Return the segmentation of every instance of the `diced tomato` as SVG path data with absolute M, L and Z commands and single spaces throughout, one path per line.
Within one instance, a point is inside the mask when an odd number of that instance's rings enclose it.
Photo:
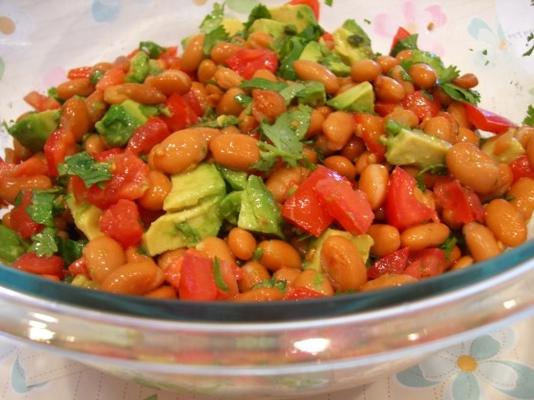
M 201 255 L 195 251 L 189 250 L 185 252 L 180 273 L 179 296 L 181 300 L 204 301 L 216 300 L 218 293 L 218 289 L 216 285 L 213 269 L 212 260 Z
M 74 197 L 77 202 L 82 203 L 87 200 L 88 191 L 83 181 L 80 177 L 76 176 L 71 176 L 69 180 L 69 186 L 68 191 L 73 193 Z
M 471 190 L 463 187 L 457 179 L 447 178 L 438 178 L 434 186 L 433 191 L 437 202 L 441 207 L 452 211 L 452 218 L 459 223 L 466 224 L 474 221 L 483 222 L 484 216 L 484 210 L 478 196 Z
M 405 39 L 411 35 L 409 31 L 408 31 L 402 27 L 399 27 L 393 39 L 390 51 L 391 54 L 391 52 L 398 43 L 400 41 Z
M 136 246 L 141 240 L 143 233 L 143 228 L 140 223 L 140 218 L 138 209 L 136 203 L 130 200 L 120 199 L 117 203 L 106 209 L 100 218 L 100 230 L 105 233 L 122 244 L 124 248 L 131 246 Z
M 59 129 L 55 131 L 48 137 L 43 149 L 48 165 L 49 174 L 54 177 L 58 175 L 57 166 L 65 160 L 66 156 L 73 154 L 76 150 L 76 146 L 74 138 L 70 131 Z
M 179 289 L 180 283 L 182 266 L 184 257 L 182 256 L 173 261 L 164 271 L 165 278 L 168 283 L 175 289 Z
M 369 151 L 377 156 L 379 161 L 383 159 L 386 151 L 385 145 L 381 142 L 384 134 L 384 126 L 383 119 L 374 115 L 359 113 L 354 115 L 354 119 L 356 126 L 355 128 L 357 133 L 365 143 L 366 146 Z
M 401 230 L 427 221 L 436 217 L 435 211 L 419 201 L 415 196 L 416 180 L 402 168 L 396 167 L 393 171 L 389 179 L 386 199 L 386 216 L 388 223 L 396 227 Z
M 193 90 L 191 90 L 183 96 L 184 99 L 187 105 L 194 111 L 196 115 L 201 116 L 203 115 L 204 111 L 204 110 Z
M 354 190 L 348 181 L 341 181 L 327 178 L 319 180 L 315 186 L 316 193 L 330 215 L 346 230 L 355 235 L 363 234 L 368 230 L 372 223 L 374 218 L 374 214 L 367 198 L 364 192 L 358 189 Z
M 63 273 L 64 263 L 62 258 L 58 256 L 40 257 L 33 253 L 26 253 L 22 255 L 13 263 L 13 267 L 33 274 L 44 275 L 52 275 L 60 277 L 63 277 Z
M 407 266 L 409 254 L 409 249 L 405 247 L 391 253 L 377 260 L 368 270 L 368 279 L 375 279 L 385 274 L 402 274 Z
M 112 163 L 112 178 L 101 187 L 94 185 L 88 188 L 87 198 L 90 203 L 104 209 L 115 203 L 120 199 L 135 200 L 143 196 L 149 185 L 148 175 L 149 171 L 149 167 L 138 157 L 130 151 L 126 150 L 121 154 L 117 154 L 111 159 Z
M 68 79 L 72 79 L 89 78 L 92 72 L 92 67 L 77 67 L 79 68 L 74 68 L 70 70 L 69 70 L 67 75 Z
M 432 99 L 425 95 L 423 91 L 416 91 L 405 96 L 402 102 L 403 107 L 414 112 L 418 117 L 421 122 L 425 119 L 436 116 L 439 112 L 441 107 L 439 102 L 436 98 Z
M 180 69 L 181 66 L 180 59 L 177 55 L 177 48 L 178 47 L 174 46 L 173 47 L 169 47 L 159 56 L 158 60 L 162 61 L 164 63 L 165 69 Z
M 37 111 L 41 112 L 42 111 L 50 110 L 54 109 L 58 109 L 62 106 L 57 100 L 53 98 L 39 93 L 35 91 L 32 91 L 25 96 L 24 100 Z
M 69 273 L 74 276 L 79 275 L 84 275 L 89 276 L 89 273 L 87 265 L 85 258 L 81 257 L 69 265 L 68 268 Z
M 526 155 L 523 155 L 510 163 L 509 165 L 511 169 L 513 176 L 513 180 L 514 182 L 523 177 L 526 177 L 534 179 L 534 170 L 531 166 Z
M 385 117 L 386 116 L 395 110 L 399 105 L 394 103 L 393 103 L 376 102 L 374 108 L 376 113 L 380 115 L 381 117 Z
M 320 5 L 318 0 L 292 0 L 288 3 L 291 5 L 299 5 L 301 4 L 306 5 L 311 8 L 317 20 L 319 20 L 320 16 Z
M 227 290 L 224 290 L 220 287 L 218 287 L 218 292 L 217 299 L 229 299 L 234 297 L 239 291 L 236 276 L 236 270 L 239 271 L 239 267 L 234 263 L 219 260 L 219 264 L 220 276 L 224 282 L 226 286 Z
M 102 77 L 98 82 L 95 89 L 103 90 L 110 86 L 118 85 L 123 83 L 126 75 L 122 67 L 114 67 L 106 71 Z
M 334 42 L 334 35 L 329 32 L 324 32 L 321 37 L 322 40 L 326 42 Z
M 12 175 L 16 177 L 25 176 L 46 175 L 48 172 L 48 168 L 47 163 L 43 157 L 39 155 L 34 155 L 23 162 L 14 165 L 10 165 L 10 171 Z
M 323 294 L 308 288 L 304 287 L 297 288 L 290 288 L 286 293 L 283 298 L 283 300 L 297 301 L 302 300 L 317 298 L 324 297 Z
M 106 162 L 113 161 L 114 158 L 118 155 L 123 153 L 123 149 L 121 148 L 115 147 L 117 148 L 113 148 L 109 149 L 93 154 L 93 157 L 96 161 L 101 162 Z
M 232 56 L 226 60 L 226 65 L 246 79 L 251 79 L 256 71 L 262 69 L 266 69 L 274 73 L 278 67 L 278 57 L 273 51 L 266 49 L 254 49 L 244 48 L 239 50 Z
M 10 222 L 12 229 L 16 231 L 23 239 L 28 239 L 40 232 L 44 226 L 36 222 L 30 217 L 27 211 L 27 207 L 31 205 L 33 196 L 31 191 L 23 191 L 22 194 L 20 204 L 13 208 L 10 213 Z
M 478 129 L 499 134 L 505 133 L 510 128 L 516 127 L 516 124 L 506 118 L 468 103 L 465 103 L 464 106 L 468 120 Z
M 442 274 L 446 269 L 449 264 L 445 252 L 438 248 L 427 248 L 415 253 L 405 270 L 404 274 L 410 275 L 417 279 L 428 278 Z
M 322 205 L 320 200 L 315 190 L 316 183 L 322 179 L 330 177 L 336 180 L 344 180 L 341 176 L 326 167 L 320 166 L 311 173 L 306 180 L 301 183 L 294 194 L 287 199 L 283 205 L 282 210 L 283 216 L 289 221 L 297 226 L 301 229 L 317 237 L 332 223 L 333 218 Z
M 161 118 L 155 117 L 151 117 L 147 122 L 135 130 L 126 147 L 135 154 L 144 154 L 149 153 L 153 146 L 161 142 L 171 133 L 166 123 Z
M 186 96 L 182 96 L 176 93 L 170 96 L 167 100 L 166 105 L 172 115 L 169 117 L 162 117 L 162 119 L 167 125 L 171 132 L 173 132 L 184 129 L 189 126 L 197 122 L 202 112 L 199 103 L 194 104 L 194 97 L 188 96 L 186 102 Z

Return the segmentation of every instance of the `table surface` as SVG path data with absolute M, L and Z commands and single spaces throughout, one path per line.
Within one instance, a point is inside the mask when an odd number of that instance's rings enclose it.
M 507 329 L 484 335 L 436 354 L 409 369 L 385 378 L 365 387 L 314 397 L 308 397 L 307 400 L 471 400 L 534 399 L 534 348 L 531 344 L 534 332 L 534 317 L 520 322 Z M 11 343 L 1 338 L 0 343 L 0 400 L 195 400 L 191 395 L 184 396 L 158 391 L 108 375 L 86 366 L 51 354 Z

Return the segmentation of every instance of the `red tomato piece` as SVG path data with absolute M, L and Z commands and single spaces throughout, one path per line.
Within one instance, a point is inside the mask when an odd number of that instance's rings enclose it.
M 376 113 L 383 117 L 387 116 L 389 114 L 394 111 L 397 106 L 398 108 L 398 104 L 391 103 L 377 102 L 376 101 L 374 109 Z
M 319 20 L 320 16 L 320 5 L 318 0 L 292 0 L 288 3 L 291 5 L 299 5 L 301 4 L 306 5 L 311 8 L 317 20 Z
M 51 275 L 59 277 L 63 277 L 64 260 L 58 256 L 40 257 L 33 253 L 25 253 L 18 258 L 13 264 L 13 267 L 33 274 L 44 275 Z
M 204 301 L 216 300 L 218 293 L 218 289 L 215 282 L 212 261 L 208 258 L 201 255 L 195 251 L 189 250 L 185 252 L 180 273 L 179 296 L 181 300 Z
M 118 155 L 123 153 L 123 149 L 121 148 L 110 148 L 112 149 L 105 150 L 97 153 L 93 155 L 93 157 L 96 161 L 100 162 L 113 161 L 114 158 Z
M 53 98 L 39 93 L 35 91 L 32 91 L 25 96 L 24 100 L 37 111 L 43 111 L 55 109 L 60 109 L 61 105 L 57 100 Z
M 126 147 L 135 154 L 144 154 L 149 153 L 153 146 L 161 142 L 171 133 L 166 123 L 161 118 L 155 117 L 151 117 L 147 122 L 135 130 Z
M 428 278 L 442 274 L 446 269 L 449 264 L 445 252 L 438 248 L 426 248 L 414 254 L 412 260 L 406 268 L 404 274 L 410 275 L 417 279 Z
M 92 67 L 77 67 L 79 68 L 74 68 L 70 70 L 69 70 L 67 75 L 68 79 L 72 79 L 89 78 L 92 72 Z
M 469 189 L 463 187 L 457 179 L 447 178 L 439 178 L 436 182 L 433 188 L 437 203 L 443 208 L 452 211 L 453 219 L 459 223 L 466 224 L 474 221 L 483 222 L 484 216 L 484 211 L 480 200 L 476 194 Z
M 402 168 L 396 167 L 393 171 L 389 179 L 385 206 L 387 222 L 401 230 L 419 224 L 437 217 L 435 211 L 419 201 L 415 196 L 416 180 Z
M 283 300 L 297 301 L 316 298 L 325 297 L 323 294 L 308 288 L 304 287 L 297 288 L 290 288 L 284 296 Z
M 398 43 L 400 41 L 405 39 L 411 35 L 409 31 L 402 27 L 399 27 L 393 39 L 390 51 L 390 54 L 393 49 Z
M 76 152 L 76 146 L 74 138 L 70 131 L 66 131 L 61 129 L 58 129 L 51 134 L 47 139 L 44 146 L 43 151 L 48 164 L 49 174 L 54 177 L 58 175 L 57 166 L 63 162 L 67 156 Z
M 467 117 L 470 122 L 478 129 L 499 134 L 505 133 L 510 128 L 516 127 L 516 124 L 506 118 L 468 103 L 464 103 Z
M 204 110 L 195 94 L 191 89 L 189 92 L 184 95 L 183 96 L 184 100 L 188 106 L 192 109 L 195 114 L 200 117 L 204 114 Z
M 330 177 L 336 180 L 344 180 L 341 176 L 326 167 L 320 166 L 311 173 L 299 186 L 294 194 L 287 199 L 283 205 L 282 210 L 282 215 L 289 221 L 297 226 L 301 229 L 317 237 L 332 223 L 333 218 L 322 205 L 315 191 L 315 186 L 318 181 Z
M 372 223 L 374 218 L 374 214 L 364 192 L 358 189 L 354 190 L 348 181 L 340 181 L 329 178 L 318 181 L 315 187 L 316 193 L 330 215 L 346 230 L 355 235 L 363 234 L 368 230 Z
M 179 56 L 178 58 L 177 55 L 177 48 L 178 47 L 174 46 L 173 47 L 169 47 L 159 56 L 158 60 L 162 61 L 164 65 L 165 69 L 177 69 L 179 70 L 181 65 Z
M 162 117 L 162 119 L 167 125 L 171 132 L 173 132 L 184 129 L 189 126 L 197 122 L 202 112 L 197 113 L 191 104 L 191 97 L 186 102 L 185 96 L 181 96 L 176 93 L 170 96 L 167 100 L 166 105 L 172 115 L 169 117 Z
M 20 204 L 13 208 L 10 213 L 10 222 L 12 229 L 16 231 L 23 239 L 28 239 L 40 232 L 44 226 L 36 222 L 28 215 L 27 208 L 32 204 L 32 191 L 23 191 L 22 194 Z
M 123 67 L 113 67 L 105 72 L 101 79 L 97 82 L 96 89 L 100 90 L 104 90 L 106 88 L 110 86 L 118 85 L 124 83 L 125 77 L 126 75 L 122 68 Z
M 409 249 L 405 247 L 389 254 L 377 260 L 368 270 L 368 279 L 375 279 L 385 274 L 402 274 L 407 266 L 409 255 Z
M 135 246 L 141 241 L 143 233 L 143 227 L 141 226 L 139 212 L 136 203 L 130 200 L 120 199 L 117 203 L 106 209 L 100 218 L 100 230 L 119 242 L 126 248 L 130 246 Z
M 166 281 L 172 286 L 176 289 L 179 289 L 182 266 L 183 260 L 183 256 L 178 258 L 171 264 L 165 269 L 164 273 Z
M 513 177 L 513 183 L 522 177 L 526 177 L 534 179 L 534 170 L 531 166 L 526 155 L 523 155 L 510 163 L 509 165 L 512 171 Z
M 324 32 L 322 36 L 319 38 L 326 42 L 334 42 L 334 35 L 329 32 Z
M 385 145 L 381 142 L 384 135 L 384 125 L 381 118 L 370 114 L 358 113 L 354 117 L 356 131 L 364 142 L 369 151 L 377 156 L 379 160 L 383 160 L 386 150 Z
M 254 49 L 244 48 L 239 50 L 232 56 L 226 60 L 226 65 L 246 79 L 251 79 L 256 71 L 260 69 L 266 69 L 274 73 L 278 67 L 278 57 L 273 51 L 266 49 Z
M 86 260 L 82 257 L 72 263 L 68 266 L 68 270 L 70 274 L 74 276 L 79 275 L 84 275 L 89 276 Z
M 45 175 L 48 173 L 48 166 L 46 161 L 39 155 L 35 155 L 18 164 L 12 165 L 7 164 L 12 175 L 16 177 L 24 176 Z
M 440 109 L 440 102 L 436 99 L 431 99 L 421 91 L 416 91 L 405 96 L 402 102 L 403 107 L 414 112 L 418 117 L 420 121 L 435 116 L 439 113 Z
M 233 263 L 225 261 L 219 260 L 219 265 L 220 275 L 224 282 L 228 290 L 224 290 L 218 286 L 218 292 L 217 299 L 229 299 L 233 297 L 238 294 L 239 290 L 236 277 L 236 270 L 239 270 L 239 267 Z

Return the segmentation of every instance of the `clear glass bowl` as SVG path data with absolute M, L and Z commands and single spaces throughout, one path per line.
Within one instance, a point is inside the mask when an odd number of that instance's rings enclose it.
M 272 398 L 309 395 L 361 385 L 414 364 L 425 355 L 534 313 L 534 243 L 530 242 L 487 262 L 406 287 L 297 303 L 249 304 L 171 302 L 112 295 L 53 283 L 0 265 L 0 330 L 4 336 L 38 346 L 110 372 L 154 387 L 202 396 Z M 129 52 L 141 40 L 153 40 L 170 45 L 193 32 L 211 5 L 198 6 L 188 2 L 137 0 L 124 4 L 116 0 L 94 0 L 90 6 L 56 1 L 45 2 L 17 1 L 0 3 L 0 16 L 7 16 L 15 22 L 14 33 L 0 26 L 0 110 L 3 119 L 13 118 L 25 110 L 21 97 L 33 88 L 44 90 L 64 79 L 65 69 L 108 59 Z M 533 58 L 521 58 L 534 7 L 522 9 L 519 2 L 455 1 L 386 1 L 371 3 L 364 1 L 336 0 L 333 8 L 322 7 L 322 24 L 327 28 L 337 27 L 346 17 L 355 17 L 373 36 L 375 50 L 386 52 L 397 25 L 420 31 L 422 45 L 443 55 L 445 60 L 479 76 L 483 105 L 520 122 L 534 95 Z M 239 9 L 254 1 L 228 0 L 228 8 Z M 3 133 L 0 137 L 2 147 L 9 143 Z

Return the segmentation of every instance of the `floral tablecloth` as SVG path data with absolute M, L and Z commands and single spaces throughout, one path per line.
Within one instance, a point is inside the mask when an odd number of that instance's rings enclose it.
M 408 369 L 364 387 L 331 394 L 306 398 L 310 400 L 478 400 L 534 399 L 534 348 L 531 344 L 534 336 L 534 317 L 504 330 L 481 336 L 472 341 L 458 345 L 436 354 Z M 158 391 L 108 375 L 78 363 L 43 352 L 11 343 L 1 338 L 0 343 L 0 399 L 7 400 L 196 400 L 190 395 L 180 395 Z

